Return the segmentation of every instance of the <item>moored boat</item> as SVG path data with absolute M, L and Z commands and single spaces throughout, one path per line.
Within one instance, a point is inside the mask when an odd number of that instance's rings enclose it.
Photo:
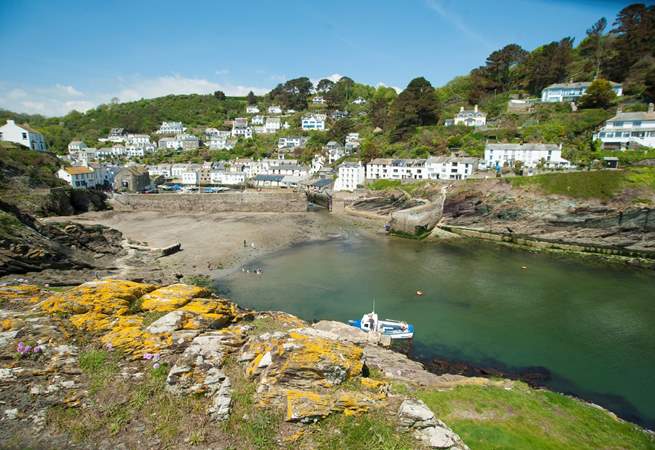
M 349 324 L 366 332 L 378 332 L 393 339 L 409 339 L 413 338 L 414 328 L 412 324 L 401 321 L 386 319 L 379 319 L 377 313 L 373 312 L 366 314 L 364 314 L 361 320 L 348 320 Z

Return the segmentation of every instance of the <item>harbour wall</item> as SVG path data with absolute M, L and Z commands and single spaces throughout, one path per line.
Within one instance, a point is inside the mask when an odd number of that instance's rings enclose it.
M 176 193 L 154 194 L 115 194 L 113 198 L 115 210 L 145 210 L 175 212 L 179 211 L 216 213 L 221 212 L 274 212 L 278 213 L 295 212 L 307 212 L 308 200 L 304 192 L 286 191 L 264 192 L 246 190 L 238 192 L 206 193 L 186 193 L 180 194 Z

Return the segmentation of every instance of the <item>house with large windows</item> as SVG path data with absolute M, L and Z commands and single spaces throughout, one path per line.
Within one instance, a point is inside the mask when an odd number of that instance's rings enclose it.
M 463 107 L 461 107 L 459 112 L 455 115 L 454 119 L 450 121 L 446 121 L 446 126 L 451 125 L 462 125 L 470 127 L 481 127 L 486 125 L 486 113 L 479 110 L 478 105 L 475 105 L 473 109 L 466 109 Z
M 181 122 L 170 122 L 164 121 L 160 127 L 156 132 L 156 134 L 165 135 L 175 135 L 183 133 L 186 129 Z
M 522 144 L 506 143 L 499 143 L 495 144 L 487 144 L 485 147 L 483 166 L 490 169 L 499 168 L 505 166 L 512 167 L 517 162 L 521 162 L 525 168 L 535 168 L 541 165 L 546 168 L 570 168 L 570 162 L 561 156 L 562 148 L 561 144 L 526 143 Z
M 655 113 L 653 103 L 650 103 L 647 112 L 623 112 L 619 110 L 615 116 L 606 121 L 605 125 L 594 135 L 594 139 L 602 142 L 603 148 L 625 150 L 640 147 L 650 147 L 655 148 Z
M 334 184 L 334 191 L 354 191 L 360 186 L 364 184 L 366 175 L 365 166 L 360 162 L 344 162 L 338 166 L 338 175 Z
M 375 158 L 366 165 L 366 179 L 372 180 L 379 179 L 389 179 L 393 180 L 414 179 L 418 180 L 425 179 L 427 174 L 425 167 L 426 159 L 405 159 Z
M 17 125 L 14 120 L 7 120 L 6 124 L 0 127 L 0 141 L 6 141 L 16 143 L 37 151 L 47 151 L 45 140 L 42 134 L 34 130 L 26 124 L 21 125 Z
M 542 90 L 541 99 L 542 102 L 568 102 L 578 100 L 586 91 L 591 84 L 591 82 L 571 82 L 569 83 L 561 83 L 551 84 Z M 622 96 L 622 85 L 614 82 L 610 82 L 613 90 L 617 96 Z
M 301 128 L 304 130 L 314 130 L 325 131 L 326 114 L 311 114 L 303 117 L 301 121 Z
M 432 180 L 464 180 L 470 177 L 478 167 L 479 161 L 477 158 L 467 157 L 445 156 L 432 156 L 426 160 L 426 178 Z

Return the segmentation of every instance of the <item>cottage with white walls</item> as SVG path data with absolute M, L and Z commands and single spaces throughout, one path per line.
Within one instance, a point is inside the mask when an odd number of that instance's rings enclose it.
M 620 109 L 615 116 L 606 121 L 605 125 L 594 135 L 594 139 L 602 142 L 603 148 L 624 150 L 642 147 L 651 147 L 655 148 L 655 112 L 653 103 L 650 103 L 646 112 L 622 112 Z
M 445 126 L 452 125 L 462 125 L 472 127 L 481 127 L 486 125 L 486 113 L 481 112 L 476 104 L 472 110 L 467 110 L 462 106 L 459 111 L 452 121 L 447 121 Z
M 323 96 L 314 96 L 312 99 L 312 103 L 316 105 L 323 105 L 327 103 Z
M 479 165 L 479 161 L 477 158 L 467 157 L 439 156 L 434 156 L 427 159 L 425 165 L 426 169 L 427 179 L 434 180 L 464 180 L 470 177 Z
M 72 152 L 76 152 L 85 148 L 87 148 L 86 144 L 82 141 L 80 140 L 73 140 L 75 141 L 71 141 L 68 145 L 68 149 L 69 153 Z
M 527 143 L 523 144 L 502 143 L 500 144 L 488 144 L 485 146 L 484 161 L 483 166 L 490 169 L 499 168 L 505 166 L 512 167 L 518 161 L 522 162 L 524 167 L 529 168 L 536 168 L 539 164 L 543 164 L 546 168 L 569 168 L 571 166 L 569 161 L 561 157 L 562 146 L 555 144 Z
M 57 173 L 57 176 L 67 182 L 71 186 L 76 189 L 92 188 L 99 184 L 96 177 L 96 174 L 93 168 L 86 166 L 73 166 L 61 168 Z
M 351 192 L 355 190 L 365 182 L 366 173 L 365 166 L 360 162 L 344 162 L 338 166 L 338 175 L 334 184 L 334 191 L 349 191 Z
M 26 124 L 20 125 L 16 125 L 15 120 L 7 120 L 6 124 L 0 127 L 0 141 L 6 141 L 16 143 L 24 146 L 36 151 L 46 151 L 47 149 L 43 135 L 30 127 Z
M 255 105 L 248 105 L 246 108 L 246 113 L 249 114 L 257 114 L 260 112 L 259 108 Z
M 327 153 L 328 157 L 328 163 L 331 164 L 344 157 L 348 154 L 345 149 L 342 145 L 335 141 L 329 141 L 324 148 L 325 153 Z
M 261 115 L 256 115 L 252 117 L 251 122 L 252 125 L 264 125 L 266 119 L 265 116 Z
M 569 83 L 561 83 L 551 84 L 542 90 L 541 101 L 544 102 L 569 102 L 578 100 L 586 91 L 591 84 L 591 82 L 571 82 Z M 622 85 L 614 82 L 610 82 L 612 89 L 617 96 L 622 96 Z
M 146 134 L 128 134 L 125 139 L 125 143 L 128 145 L 132 145 L 137 146 L 143 145 L 150 144 L 150 136 Z
M 283 110 L 282 109 L 279 105 L 270 105 L 267 110 L 268 114 L 282 114 Z
M 278 140 L 278 149 L 292 149 L 302 147 L 305 145 L 309 138 L 302 136 L 291 136 L 289 137 L 280 137 Z
M 361 97 L 357 97 L 356 99 L 352 101 L 352 104 L 358 105 L 362 105 L 367 103 L 367 100 Z
M 324 114 L 311 114 L 303 117 L 301 121 L 301 129 L 306 130 L 312 131 L 313 130 L 324 131 L 325 127 L 326 115 Z
M 232 135 L 234 137 L 242 137 L 246 139 L 252 138 L 253 132 L 252 128 L 248 124 L 248 118 L 237 118 L 233 120 Z
M 156 134 L 164 135 L 165 134 L 175 135 L 183 133 L 186 129 L 181 122 L 170 122 L 164 121 L 160 127 L 156 132 Z
M 172 178 L 172 174 L 171 170 L 172 166 L 171 164 L 160 164 L 154 165 L 147 166 L 148 171 L 151 176 L 161 176 L 168 179 Z
M 267 116 L 266 121 L 264 128 L 264 132 L 268 134 L 273 134 L 280 130 L 281 126 L 281 121 L 279 117 L 268 117 Z
M 404 159 L 376 158 L 369 162 L 366 167 L 366 179 L 388 179 L 395 180 L 412 179 L 419 180 L 427 178 L 427 173 L 425 167 L 426 159 Z

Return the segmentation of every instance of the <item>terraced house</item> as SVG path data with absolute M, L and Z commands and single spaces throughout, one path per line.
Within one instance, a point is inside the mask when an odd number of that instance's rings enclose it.
M 562 83 L 552 84 L 542 90 L 541 101 L 544 102 L 565 102 L 574 101 L 580 98 L 586 91 L 591 84 L 591 82 L 572 82 L 568 83 Z M 614 82 L 610 82 L 612 88 L 617 96 L 622 96 L 622 85 Z

